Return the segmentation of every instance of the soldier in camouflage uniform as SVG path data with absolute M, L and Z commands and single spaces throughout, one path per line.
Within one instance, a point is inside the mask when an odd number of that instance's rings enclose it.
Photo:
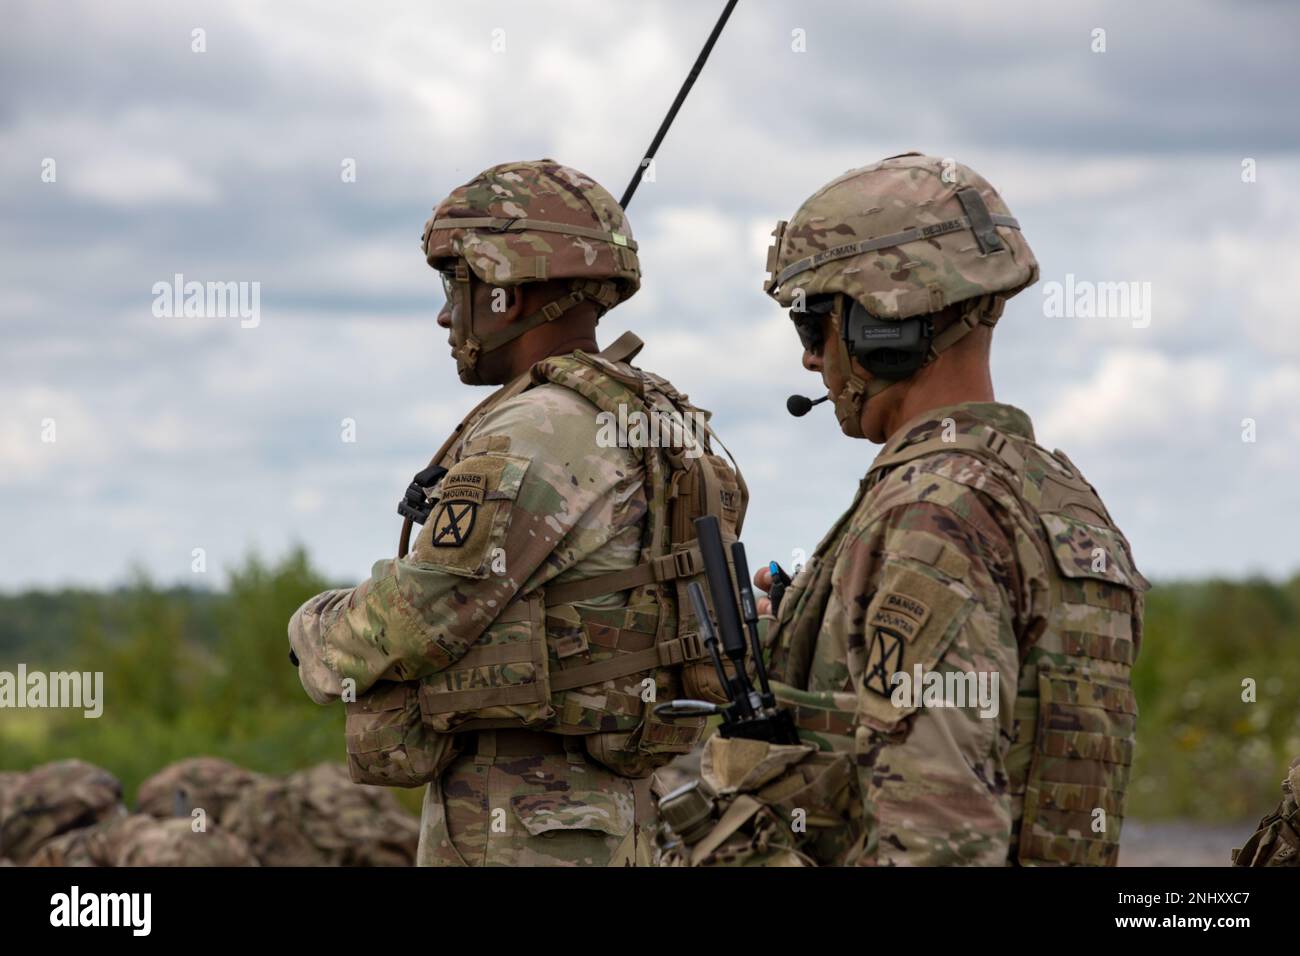
M 1137 714 L 1129 674 L 1140 643 L 1144 581 L 1100 498 L 1064 454 L 1039 447 L 1025 412 L 994 401 L 988 362 L 991 331 L 1007 299 L 1037 280 L 1038 265 L 1000 196 L 980 175 L 960 164 L 910 152 L 845 174 L 814 194 L 788 223 L 777 224 L 766 290 L 789 309 L 805 347 L 803 365 L 822 376 L 844 434 L 884 444 L 847 509 L 788 588 L 769 636 L 780 696 L 794 712 L 802 735 L 829 768 L 811 774 L 792 753 L 785 758 L 804 774 L 791 785 L 769 772 L 730 793 L 747 797 L 788 826 L 801 818 L 804 829 L 793 844 L 809 863 L 893 865 L 1115 864 Z M 719 825 L 691 851 L 691 863 L 763 860 L 755 845 L 765 840 L 777 862 L 790 862 L 790 842 L 731 813 L 737 799 L 718 784 L 761 768 L 761 755 L 712 753 L 712 791 L 725 799 Z M 834 820 L 825 812 L 845 803 L 844 776 L 852 776 L 850 808 Z M 815 794 L 818 814 L 809 810 L 809 783 L 826 778 Z M 713 739 L 713 750 L 737 749 Z M 771 586 L 765 569 L 755 583 Z
M 698 569 L 686 535 L 692 513 L 717 512 L 732 535 L 738 531 L 746 497 L 742 481 L 713 453 L 707 432 L 670 449 L 611 439 L 601 412 L 658 410 L 670 418 L 703 415 L 667 382 L 629 364 L 641 344 L 630 334 L 598 353 L 594 329 L 601 314 L 637 291 L 640 276 L 635 244 L 618 203 L 588 176 L 550 160 L 494 166 L 455 191 L 436 208 L 423 233 L 423 255 L 442 276 L 448 299 L 437 320 L 447 330 L 462 383 L 502 385 L 464 420 L 413 484 L 402 510 L 408 518 L 398 559 L 376 562 L 370 578 L 355 588 L 327 592 L 306 602 L 289 623 L 289 636 L 307 694 L 319 703 L 346 700 L 349 762 L 355 781 L 426 787 L 418 856 L 420 865 L 628 864 L 648 859 L 637 821 L 648 819 L 646 776 L 699 739 L 703 724 L 669 725 L 653 717 L 653 700 L 676 693 L 682 674 L 705 655 L 677 609 L 677 586 Z M 404 544 L 413 520 L 424 524 L 409 555 Z

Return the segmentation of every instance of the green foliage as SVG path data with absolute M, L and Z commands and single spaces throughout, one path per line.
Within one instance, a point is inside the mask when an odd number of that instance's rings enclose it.
M 341 707 L 319 708 L 306 697 L 287 658 L 286 622 L 303 601 L 330 586 L 297 549 L 273 565 L 253 556 L 232 572 L 225 592 L 158 588 L 143 576 L 114 592 L 65 591 L 0 597 L 0 669 L 12 669 L 20 659 L 31 669 L 104 672 L 104 716 L 85 720 L 79 712 L 46 710 L 7 711 L 0 723 L 0 769 L 22 769 L 71 755 L 100 764 L 121 777 L 130 798 L 139 782 L 173 760 L 197 754 L 216 754 L 258 771 L 281 773 L 321 760 L 344 760 Z M 1262 580 L 1165 583 L 1149 593 L 1145 632 L 1134 678 L 1140 709 L 1138 744 L 1128 810 L 1136 818 L 1188 817 L 1215 820 L 1257 818 L 1274 805 L 1287 763 L 1300 747 L 1300 579 L 1280 584 Z M 1256 701 L 1244 703 L 1242 681 L 1254 680 Z M 399 794 L 418 810 L 418 791 Z
M 1128 814 L 1145 819 L 1174 816 L 1216 820 L 1259 818 L 1280 800 L 1280 782 L 1291 758 L 1300 752 L 1300 578 L 1280 584 L 1257 578 L 1239 582 L 1221 580 L 1164 584 L 1149 592 L 1144 639 L 1133 677 L 1139 704 L 1138 742 Z M 1254 682 L 1254 703 L 1243 700 L 1246 680 Z
M 320 708 L 306 697 L 288 660 L 287 621 L 304 600 L 329 587 L 299 548 L 271 567 L 254 555 L 232 573 L 224 593 L 159 589 L 141 575 L 127 588 L 92 600 L 86 592 L 75 593 L 76 615 L 55 615 L 47 643 L 55 653 L 39 653 L 35 642 L 14 640 L 4 650 L 6 662 L 17 647 L 29 669 L 103 672 L 103 715 L 89 720 L 80 711 L 52 710 L 10 711 L 0 726 L 0 769 L 22 769 L 54 759 L 77 757 L 102 765 L 120 777 L 130 799 L 141 781 L 171 761 L 198 754 L 214 754 L 263 772 L 284 772 L 324 760 L 343 760 L 342 708 Z M 0 605 L 20 605 L 26 613 L 48 605 L 47 595 L 0 598 Z M 21 628 L 12 628 L 11 635 L 28 634 Z
M 77 642 L 85 633 L 84 622 L 98 619 L 105 637 L 119 638 L 124 636 L 120 628 L 125 619 L 124 608 L 136 598 L 136 586 L 142 580 L 139 575 L 131 587 L 106 592 L 71 589 L 55 591 L 31 591 L 11 596 L 0 595 L 0 662 L 62 659 L 78 651 Z M 172 588 L 157 593 L 185 607 L 187 632 L 196 641 L 210 645 L 216 637 L 216 608 L 223 596 L 207 590 Z

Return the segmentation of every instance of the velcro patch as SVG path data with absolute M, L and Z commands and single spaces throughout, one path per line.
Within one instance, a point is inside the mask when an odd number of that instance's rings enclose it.
M 507 435 L 491 434 L 493 435 L 477 436 L 467 441 L 462 448 L 460 455 L 461 459 L 489 453 L 504 453 L 510 451 L 511 439 Z

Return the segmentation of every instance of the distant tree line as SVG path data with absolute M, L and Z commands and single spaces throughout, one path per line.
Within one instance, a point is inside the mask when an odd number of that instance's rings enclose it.
M 20 661 L 30 669 L 103 671 L 104 714 L 94 721 L 74 711 L 0 711 L 0 769 L 21 769 L 70 755 L 100 764 L 120 776 L 130 796 L 139 782 L 172 760 L 196 754 L 219 755 L 254 770 L 276 774 L 343 756 L 341 708 L 319 708 L 306 698 L 287 659 L 286 623 L 304 599 L 330 586 L 299 548 L 275 563 L 252 556 L 232 572 L 223 591 L 159 587 L 142 574 L 115 591 L 33 591 L 0 597 L 0 670 L 14 670 Z M 1134 678 L 1141 714 L 1128 814 L 1145 819 L 1184 817 L 1218 820 L 1258 817 L 1274 804 L 1289 758 L 1300 753 L 1300 582 L 1300 575 L 1280 584 L 1262 578 L 1159 583 L 1148 595 L 1145 632 Z

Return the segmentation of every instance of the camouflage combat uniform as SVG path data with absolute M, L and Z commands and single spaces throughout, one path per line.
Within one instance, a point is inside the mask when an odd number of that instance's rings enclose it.
M 928 411 L 897 427 L 877 456 L 851 504 L 788 587 L 769 635 L 778 696 L 792 711 L 809 755 L 772 747 L 792 769 L 783 776 L 769 771 L 751 742 L 711 741 L 709 789 L 723 798 L 718 824 L 689 853 L 695 866 L 730 862 L 901 865 L 1044 863 L 1115 864 L 1137 712 L 1128 677 L 1140 642 L 1144 581 L 1100 498 L 1064 454 L 1038 447 L 1027 415 L 1005 404 L 969 402 Z M 826 368 L 842 370 L 842 388 L 831 396 L 842 431 L 861 438 L 864 403 L 1002 313 L 1004 301 L 1037 279 L 1037 263 L 998 193 L 973 170 L 951 161 L 909 153 L 847 173 L 814 194 L 789 223 L 777 224 L 766 289 L 785 307 Z M 735 806 L 744 797 L 757 823 L 742 823 Z M 825 326 L 808 322 L 813 304 L 824 308 Z
M 699 738 L 703 722 L 679 728 L 655 721 L 649 709 L 656 693 L 675 691 L 675 665 L 704 654 L 679 635 L 669 581 L 690 564 L 650 545 L 669 541 L 659 520 L 670 494 L 662 455 L 609 442 L 599 412 L 651 399 L 683 412 L 694 410 L 668 383 L 628 365 L 640 342 L 626 336 L 603 354 L 552 357 L 497 392 L 467 418 L 435 459 L 447 471 L 416 482 L 435 504 L 409 555 L 375 563 L 369 580 L 352 589 L 327 592 L 307 602 L 294 616 L 289 631 L 305 689 L 320 704 L 340 698 L 349 678 L 360 696 L 349 708 L 349 752 L 355 778 L 406 786 L 427 779 L 418 858 L 420 865 L 630 864 L 648 859 L 637 829 L 648 820 L 646 775 Z M 424 233 L 425 256 L 452 281 L 510 285 L 541 278 L 571 278 L 575 295 L 608 306 L 634 292 L 640 275 L 622 211 L 601 187 L 578 172 L 547 161 L 493 167 L 440 204 Z M 474 383 L 476 357 L 501 343 L 479 333 L 471 317 L 451 332 L 461 380 Z M 703 487 L 725 472 L 714 455 L 703 455 Z M 743 510 L 736 482 L 714 496 Z
M 1025 413 L 998 403 L 967 403 L 929 411 L 896 428 L 873 463 L 850 509 L 827 535 L 785 599 L 775 636 L 776 671 L 796 689 L 853 694 L 853 753 L 863 814 L 855 846 L 838 861 L 865 864 L 1115 863 L 1137 712 L 1128 678 L 1141 637 L 1142 593 L 1146 588 L 1125 541 L 1095 492 L 1064 454 L 1039 448 Z M 841 176 L 811 198 L 790 223 L 777 226 L 768 292 L 790 306 L 797 289 L 856 304 L 853 317 L 836 311 L 834 344 L 842 368 L 853 369 L 848 352 L 869 366 L 876 354 L 869 338 L 906 320 L 921 321 L 930 361 L 978 325 L 994 326 L 1007 299 L 1037 279 L 1038 264 L 996 189 L 971 169 L 951 161 L 909 153 Z M 906 374 L 882 364 L 868 382 L 853 372 L 834 401 L 843 431 L 859 437 L 862 404 Z M 860 306 L 876 327 L 854 328 Z M 932 317 L 944 309 L 955 315 L 943 328 Z
M 1052 455 L 1034 444 L 1030 421 L 1020 410 L 998 403 L 969 403 L 933 410 L 902 426 L 880 452 L 850 509 L 825 539 L 785 597 L 776 637 L 776 670 L 784 681 L 808 691 L 854 694 L 854 752 L 865 827 L 853 861 L 862 864 L 1002 864 L 1009 862 L 1115 863 L 1137 712 L 1128 677 L 1140 640 L 1141 590 L 1145 588 L 1124 541 L 1095 494 L 1060 451 Z M 986 680 L 992 704 L 985 712 L 970 693 L 965 707 L 950 706 L 948 689 L 930 706 L 922 682 L 909 700 L 892 678 L 898 672 L 914 677 L 918 666 L 923 674 L 960 675 L 969 692 Z M 945 424 L 954 450 L 944 450 Z

